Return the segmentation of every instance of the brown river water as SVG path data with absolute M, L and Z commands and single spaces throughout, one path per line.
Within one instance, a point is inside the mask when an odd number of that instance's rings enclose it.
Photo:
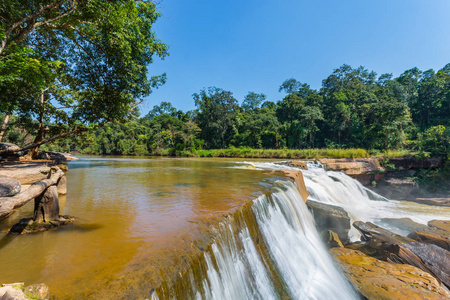
M 261 171 L 235 168 L 239 159 L 211 159 L 147 157 L 143 158 L 84 156 L 69 164 L 67 196 L 60 196 L 61 213 L 77 217 L 75 224 L 53 231 L 17 236 L 7 236 L 5 230 L 21 218 L 32 217 L 33 201 L 14 213 L 12 217 L 0 223 L 0 283 L 23 282 L 27 285 L 44 282 L 49 286 L 53 297 L 60 299 L 91 299 L 145 298 L 151 289 L 159 284 L 161 280 L 183 267 L 187 256 L 196 254 L 202 246 L 202 241 L 207 234 L 208 224 L 215 222 L 265 191 L 275 177 Z

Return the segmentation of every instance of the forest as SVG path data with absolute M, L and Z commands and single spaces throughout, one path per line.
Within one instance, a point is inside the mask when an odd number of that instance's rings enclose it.
M 192 95 L 196 110 L 184 112 L 177 109 L 169 102 L 162 102 L 154 107 L 147 115 L 133 118 L 123 122 L 106 123 L 88 132 L 44 146 L 44 148 L 62 151 L 80 151 L 86 153 L 112 155 L 169 155 L 202 156 L 215 155 L 204 151 L 210 149 L 242 148 L 263 149 L 301 149 L 324 148 L 330 149 L 359 148 L 370 150 L 371 155 L 390 150 L 401 150 L 448 158 L 450 139 L 450 63 L 437 71 L 432 70 L 422 71 L 417 68 L 407 70 L 394 79 L 391 73 L 379 75 L 362 67 L 354 68 L 344 64 L 322 81 L 322 88 L 317 90 L 292 78 L 284 81 L 279 88 L 281 100 L 271 101 L 262 93 L 249 92 L 241 102 L 233 96 L 233 92 L 214 87 L 203 89 Z M 21 145 L 34 134 L 23 122 L 23 118 L 13 118 L 5 140 Z M 51 121 L 45 126 L 52 127 Z

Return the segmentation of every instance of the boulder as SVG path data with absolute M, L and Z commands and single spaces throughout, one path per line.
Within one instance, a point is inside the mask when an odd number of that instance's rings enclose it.
M 22 185 L 29 185 L 39 181 L 41 181 L 47 178 L 50 172 L 51 168 L 47 166 L 39 164 L 22 164 L 20 165 L 6 165 L 0 168 L 0 175 L 13 178 L 19 180 Z
M 0 197 L 9 197 L 13 196 L 17 194 L 21 191 L 21 185 L 20 181 L 14 178 L 2 177 L 0 177 Z
M 389 263 L 370 257 L 359 251 L 345 248 L 331 248 L 330 253 L 334 258 L 343 271 L 346 277 L 361 294 L 368 299 L 450 299 L 450 294 L 446 289 L 442 288 L 437 280 L 432 276 L 415 267 L 409 265 Z
M 314 218 L 317 228 L 319 232 L 330 230 L 336 233 L 341 241 L 346 242 L 348 241 L 348 233 L 351 227 L 351 223 L 347 212 L 343 208 L 336 206 L 322 203 L 310 200 L 306 204 Z

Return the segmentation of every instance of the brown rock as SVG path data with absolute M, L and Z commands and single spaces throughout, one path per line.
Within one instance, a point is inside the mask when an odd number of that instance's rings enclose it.
M 450 221 L 444 220 L 432 220 L 428 222 L 428 226 L 438 228 L 442 230 L 445 230 L 450 236 Z
M 346 277 L 363 296 L 369 299 L 406 299 L 410 300 L 417 299 L 450 299 L 450 293 L 441 287 L 438 281 L 431 275 L 415 267 L 409 265 L 389 263 L 370 257 L 359 251 L 343 248 L 331 248 L 330 252 L 337 262 L 343 271 Z
M 408 235 L 408 237 L 417 241 L 425 243 L 432 244 L 436 245 L 446 250 L 450 251 L 450 239 L 436 234 L 425 232 L 420 232 L 416 231 Z
M 308 169 L 306 163 L 302 161 L 290 161 L 288 164 L 289 166 L 298 167 L 302 169 L 306 170 Z
M 307 197 L 309 196 L 309 192 L 307 191 L 302 172 L 301 171 L 283 170 L 282 171 L 285 176 L 292 178 L 295 182 L 299 191 L 300 194 L 305 203 L 307 202 Z
M 326 159 L 318 159 L 324 165 L 327 170 L 337 171 L 341 171 L 348 175 L 358 175 L 372 173 L 376 172 L 380 170 L 379 164 L 379 160 L 375 158 L 371 158 L 353 159 L 349 158 L 337 159 L 330 159 L 324 158 Z

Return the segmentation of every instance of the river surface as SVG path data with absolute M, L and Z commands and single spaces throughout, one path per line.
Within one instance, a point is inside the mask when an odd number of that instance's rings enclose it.
M 32 217 L 33 200 L 0 225 L 0 278 L 0 283 L 23 282 L 27 284 L 46 282 L 55 298 L 85 298 L 90 295 L 103 298 L 140 297 L 148 293 L 152 284 L 157 284 L 161 270 L 179 267 L 184 254 L 194 254 L 193 241 L 197 240 L 205 224 L 233 211 L 244 203 L 259 196 L 273 180 L 273 176 L 267 175 L 260 171 L 236 168 L 236 160 L 220 159 L 173 158 L 147 157 L 143 158 L 83 156 L 78 160 L 69 163 L 67 196 L 60 196 L 61 212 L 77 217 L 76 223 L 55 231 L 10 237 L 3 231 L 21 218 Z
M 0 224 L 0 283 L 25 282 L 25 285 L 44 282 L 49 285 L 52 295 L 57 299 L 149 299 L 155 287 L 161 298 L 236 299 L 357 299 L 358 296 L 333 264 L 314 226 L 313 220 L 295 186 L 271 171 L 290 168 L 262 160 L 175 158 L 146 157 L 142 158 L 83 156 L 78 160 L 69 163 L 68 194 L 60 197 L 61 213 L 77 217 L 76 223 L 54 231 L 17 236 L 7 235 L 5 231 L 20 219 L 32 216 L 33 202 L 29 203 Z M 320 165 L 308 162 L 309 170 L 302 172 L 310 195 L 308 199 L 344 207 L 353 221 L 360 220 L 382 224 L 382 219 L 408 217 L 425 225 L 430 219 L 449 219 L 450 209 L 386 199 L 361 186 L 358 182 L 341 173 L 325 171 Z M 388 228 L 403 235 L 408 233 L 394 226 Z M 353 241 L 358 239 L 358 233 L 353 230 L 350 234 Z M 174 288 L 165 285 L 175 282 Z

